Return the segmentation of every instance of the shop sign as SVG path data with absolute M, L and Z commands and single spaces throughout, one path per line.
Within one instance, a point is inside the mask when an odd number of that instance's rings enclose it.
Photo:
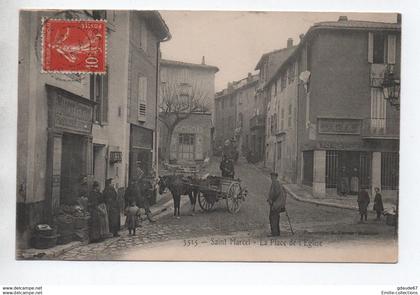
M 143 127 L 137 126 L 132 124 L 131 127 L 130 142 L 131 140 L 131 148 L 135 148 L 152 149 L 153 147 L 153 131 L 149 129 L 147 129 Z
M 54 124 L 55 127 L 63 128 L 88 133 L 90 133 L 92 124 L 92 108 L 89 106 L 69 99 L 61 95 L 57 95 L 55 103 Z
M 361 132 L 361 119 L 350 119 L 330 118 L 318 118 L 318 134 L 338 134 L 359 135 Z
M 318 149 L 335 150 L 359 150 L 364 149 L 364 146 L 358 143 L 341 142 L 325 141 L 320 141 L 318 142 L 317 143 L 317 147 Z
M 93 102 L 57 87 L 47 85 L 49 100 L 49 108 L 50 126 L 54 128 L 77 133 L 90 134 L 92 129 Z

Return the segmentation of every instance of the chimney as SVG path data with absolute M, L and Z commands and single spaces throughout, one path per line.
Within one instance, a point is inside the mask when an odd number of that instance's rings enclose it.
M 400 13 L 398 13 L 397 16 L 397 24 L 401 24 L 402 22 L 402 17 Z
M 338 20 L 339 22 L 344 21 L 348 21 L 348 20 L 347 16 L 340 16 Z
M 201 64 L 204 65 L 205 65 L 205 56 L 202 56 L 202 59 Z
M 289 48 L 293 47 L 293 39 L 292 38 L 288 38 L 287 41 L 287 48 Z
M 304 34 L 300 34 L 299 37 L 301 43 L 304 37 Z

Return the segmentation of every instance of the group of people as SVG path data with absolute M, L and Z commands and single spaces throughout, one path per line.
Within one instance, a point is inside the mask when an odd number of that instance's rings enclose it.
M 364 189 L 362 189 L 359 193 L 358 198 L 357 200 L 359 209 L 360 217 L 360 223 L 362 223 L 367 220 L 367 215 L 368 207 L 370 203 L 370 199 L 368 191 Z M 373 209 L 376 213 L 376 220 L 380 220 L 382 213 L 383 215 L 384 208 L 382 199 L 382 195 L 380 194 L 380 190 L 377 186 L 375 189 L 375 195 L 374 200 Z
M 89 242 L 98 242 L 112 236 L 119 236 L 118 232 L 120 229 L 120 211 L 121 203 L 117 193 L 112 183 L 113 179 L 111 178 L 106 180 L 104 189 L 101 193 L 99 183 L 96 181 L 93 182 L 91 191 L 88 194 L 87 185 L 87 180 L 85 177 L 82 181 L 82 193 L 79 199 L 79 205 L 89 212 L 90 216 L 89 225 Z
M 145 213 L 147 217 L 150 222 L 156 222 L 152 217 L 150 206 L 150 199 L 156 192 L 155 186 L 151 180 L 147 178 L 145 174 L 141 168 L 141 162 L 137 163 L 136 173 L 135 177 L 131 178 L 128 186 L 126 190 L 124 195 L 124 199 L 126 206 L 124 213 L 126 216 L 126 225 L 129 231 L 129 235 L 136 235 L 136 227 L 140 226 L 140 217 L 141 213 L 140 208 L 144 209 Z M 151 178 L 155 179 L 153 176 Z
M 275 171 L 270 173 L 272 183 L 271 184 L 267 201 L 269 204 L 269 218 L 271 233 L 269 236 L 280 236 L 280 229 L 279 225 L 280 221 L 280 213 L 286 212 L 286 198 L 287 194 L 284 188 L 278 179 L 278 175 Z M 367 221 L 368 207 L 370 203 L 370 199 L 368 191 L 362 188 L 359 192 L 357 201 L 359 209 L 360 217 L 360 223 Z M 374 200 L 373 209 L 376 213 L 376 220 L 380 220 L 384 210 L 384 204 L 383 206 L 382 196 L 378 187 L 376 187 Z
M 139 226 L 140 216 L 140 208 L 144 209 L 146 215 L 150 222 L 154 222 L 151 215 L 149 199 L 155 191 L 153 184 L 145 175 L 140 166 L 139 162 L 136 172 L 136 176 L 131 179 L 129 185 L 124 194 L 124 203 L 114 187 L 112 178 L 108 178 L 105 182 L 105 189 L 101 192 L 99 182 L 94 181 L 90 191 L 88 191 L 88 182 L 86 176 L 82 180 L 82 185 L 81 196 L 78 201 L 80 206 L 89 212 L 90 217 L 89 222 L 89 242 L 98 242 L 112 236 L 118 237 L 121 226 L 121 210 L 124 205 L 124 213 L 126 216 L 126 220 L 125 224 L 129 230 L 129 234 L 135 235 L 135 228 Z

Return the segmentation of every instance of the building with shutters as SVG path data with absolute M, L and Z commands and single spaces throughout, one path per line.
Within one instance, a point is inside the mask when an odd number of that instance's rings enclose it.
M 350 20 L 341 16 L 338 21 L 317 23 L 311 27 L 291 54 L 278 68 L 275 74 L 266 85 L 266 89 L 273 94 L 270 104 L 271 113 L 275 121 L 272 128 L 274 134 L 272 143 L 273 167 L 285 179 L 312 188 L 314 195 L 323 196 L 336 193 L 341 178 L 348 179 L 355 176 L 359 178 L 359 187 L 371 190 L 378 187 L 385 191 L 398 189 L 399 153 L 399 111 L 392 107 L 384 100 L 381 86 L 385 70 L 394 72 L 399 80 L 400 72 L 401 44 L 401 24 Z M 277 96 L 275 88 L 277 82 Z
M 271 93 L 265 87 L 267 82 L 271 79 L 278 68 L 281 65 L 294 49 L 292 39 L 288 39 L 287 43 L 287 47 L 269 52 L 262 55 L 255 68 L 255 70 L 259 71 L 259 80 L 255 100 L 255 112 L 250 120 L 251 138 L 251 144 L 252 150 L 257 160 L 264 160 L 265 165 L 269 156 L 267 148 L 268 139 L 271 135 L 267 135 L 267 129 L 271 128 L 271 115 L 267 117 L 267 112 L 271 96 L 270 98 Z M 269 124 L 266 123 L 270 120 Z
M 283 52 L 283 58 L 280 62 L 278 67 L 272 76 L 263 87 L 263 91 L 268 99 L 267 108 L 265 139 L 266 148 L 265 151 L 265 163 L 268 168 L 279 173 L 280 178 L 289 182 L 296 182 L 296 141 L 296 137 L 297 89 L 299 83 L 297 62 L 295 60 L 285 63 L 288 57 L 293 53 L 296 48 L 293 44 L 293 41 L 290 37 L 287 42 L 287 47 L 279 52 Z M 282 70 L 278 71 L 281 66 Z
M 158 138 L 157 134 L 158 124 L 158 103 L 159 99 L 157 90 L 159 85 L 159 76 L 158 72 L 160 60 L 160 42 L 169 40 L 171 36 L 165 23 L 158 12 L 154 11 L 138 11 L 136 12 L 129 12 L 134 15 L 130 19 L 130 30 L 128 46 L 128 50 L 127 113 L 127 121 L 129 124 L 129 178 L 133 177 L 136 171 L 137 163 L 141 163 L 143 171 L 147 174 L 151 173 L 155 160 L 156 162 L 155 148 Z
M 215 74 L 220 70 L 215 66 L 207 65 L 203 56 L 201 64 L 199 64 L 163 59 L 160 62 L 160 84 L 161 116 L 166 118 L 165 122 L 173 122 L 172 118 L 176 117 L 178 112 L 180 118 L 184 118 L 178 124 L 168 126 L 161 120 L 159 126 L 159 158 L 164 161 L 180 163 L 192 163 L 198 161 L 202 161 L 207 157 L 211 156 L 213 137 L 213 118 L 215 87 Z M 166 101 L 184 101 L 185 105 L 177 105 L 172 109 L 163 107 L 162 103 Z M 200 110 L 190 111 L 188 108 L 192 107 L 191 101 L 199 104 L 203 106 Z M 168 127 L 175 127 L 169 140 L 170 132 Z M 182 106 L 187 106 L 186 110 Z
M 61 205 L 74 204 L 80 195 L 80 184 L 82 179 L 87 179 L 89 185 L 95 180 L 99 182 L 102 190 L 106 178 L 112 177 L 118 189 L 124 189 L 128 181 L 130 169 L 137 160 L 145 158 L 145 170 L 151 169 L 153 141 L 156 124 L 156 95 L 157 67 L 159 55 L 159 43 L 170 38 L 169 30 L 158 12 L 145 11 L 20 11 L 19 50 L 17 168 L 17 248 L 28 248 L 31 233 L 35 225 L 41 223 L 53 224 L 54 217 L 59 211 Z M 41 40 L 39 36 L 43 17 L 52 17 L 58 19 L 107 19 L 107 54 L 106 75 L 55 73 L 41 73 Z
M 219 152 L 227 139 L 234 139 L 236 148 L 240 155 L 245 156 L 251 151 L 255 149 L 255 139 L 253 140 L 250 123 L 250 119 L 254 116 L 257 103 L 255 96 L 259 76 L 248 73 L 248 76 L 238 81 L 229 82 L 227 88 L 217 93 L 215 99 L 215 146 Z
M 224 144 L 225 140 L 233 140 L 235 137 L 235 132 L 237 120 L 237 104 L 235 94 L 235 88 L 234 86 L 235 82 L 229 82 L 227 88 L 224 89 L 216 93 L 215 98 L 215 133 L 214 148 L 217 155 L 222 155 L 222 151 Z
M 103 188 L 105 179 L 112 177 L 116 186 L 123 189 L 128 183 L 129 178 L 135 175 L 137 162 L 141 161 L 142 169 L 147 173 L 151 172 L 154 159 L 153 147 L 156 122 L 156 100 L 157 66 L 160 55 L 159 43 L 166 40 L 170 37 L 169 30 L 158 12 L 150 11 L 101 11 L 99 17 L 107 20 L 108 28 L 108 55 L 107 74 L 91 77 L 90 90 L 90 95 L 96 103 L 92 132 L 93 138 L 93 177 Z

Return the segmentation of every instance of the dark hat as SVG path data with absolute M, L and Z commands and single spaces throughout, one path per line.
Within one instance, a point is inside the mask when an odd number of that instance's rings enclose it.
M 93 187 L 99 187 L 99 182 L 98 181 L 94 181 L 93 183 Z
M 274 176 L 278 177 L 278 173 L 273 171 L 273 172 L 270 173 L 270 176 Z

